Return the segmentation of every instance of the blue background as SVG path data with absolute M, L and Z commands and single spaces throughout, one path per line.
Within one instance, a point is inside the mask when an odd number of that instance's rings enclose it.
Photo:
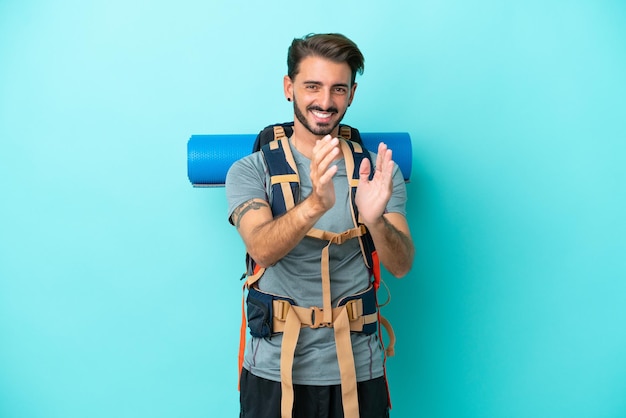
M 244 249 L 236 232 L 227 222 L 224 188 L 192 189 L 186 177 L 186 142 L 191 134 L 254 133 L 267 124 L 290 119 L 292 112 L 281 91 L 287 46 L 294 37 L 313 32 L 341 31 L 357 41 L 366 58 L 366 69 L 345 121 L 365 131 L 409 131 L 413 140 L 413 173 L 409 188 L 408 215 L 417 250 L 414 268 L 404 280 L 388 279 L 394 300 L 385 310 L 398 334 L 397 356 L 388 361 L 395 417 L 626 417 L 626 196 L 624 191 L 626 138 L 626 5 L 621 0 L 539 1 L 454 0 L 399 2 L 338 1 L 330 4 L 286 1 L 35 1 L 1 0 L 0 17 L 0 418 L 237 417 L 237 353 Z

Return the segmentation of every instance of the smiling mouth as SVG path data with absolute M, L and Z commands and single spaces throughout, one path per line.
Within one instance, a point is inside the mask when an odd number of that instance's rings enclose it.
M 310 109 L 311 112 L 316 119 L 320 122 L 325 123 L 323 122 L 328 122 L 335 113 L 334 111 L 324 111 L 317 109 Z
M 319 119 L 329 119 L 332 115 L 332 113 L 320 112 L 313 111 L 312 113 Z

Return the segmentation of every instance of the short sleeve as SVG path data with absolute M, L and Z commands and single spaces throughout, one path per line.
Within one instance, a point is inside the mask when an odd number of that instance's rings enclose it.
M 242 204 L 252 199 L 259 199 L 268 200 L 266 189 L 267 177 L 267 171 L 265 167 L 264 161 L 260 152 L 256 152 L 237 161 L 232 165 L 227 174 L 225 184 L 227 203 L 228 201 L 228 217 L 229 221 L 234 210 Z

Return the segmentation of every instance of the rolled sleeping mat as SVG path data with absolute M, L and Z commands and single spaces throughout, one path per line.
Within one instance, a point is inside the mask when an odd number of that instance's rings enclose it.
M 392 158 L 398 165 L 403 175 L 405 181 L 409 182 L 412 169 L 412 148 L 410 136 L 408 132 L 385 132 L 381 133 L 360 133 L 365 148 L 372 152 L 377 153 L 379 142 L 385 143 L 387 147 L 393 151 Z
M 187 145 L 188 178 L 194 187 L 201 187 L 224 186 L 226 175 L 229 169 L 234 162 L 250 154 L 257 134 L 215 134 L 213 135 L 191 135 Z M 379 142 L 384 142 L 393 152 L 393 159 L 399 166 L 403 174 L 405 181 L 409 181 L 412 167 L 412 149 L 410 135 L 405 132 L 386 132 L 384 133 L 360 133 L 364 145 L 369 151 L 377 152 Z

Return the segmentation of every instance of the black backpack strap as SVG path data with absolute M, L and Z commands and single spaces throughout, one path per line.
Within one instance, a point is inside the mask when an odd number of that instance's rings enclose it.
M 275 135 L 276 133 L 275 128 L 279 127 L 282 128 L 285 137 L 290 137 L 293 132 L 293 122 L 284 122 L 286 123 L 281 123 L 269 125 L 259 132 L 254 142 L 252 152 L 258 151 L 265 145 L 275 139 L 279 139 Z
M 264 145 L 261 149 L 270 175 L 270 179 L 272 190 L 272 200 L 270 203 L 274 217 L 284 213 L 298 203 L 299 199 L 299 178 L 295 161 L 288 142 L 288 138 L 285 136 Z
M 359 130 L 358 132 L 358 129 L 351 127 L 347 125 L 340 125 L 340 128 L 339 135 L 345 139 L 358 144 L 363 145 Z
M 339 131 L 339 136 L 347 140 L 351 140 L 352 128 L 346 125 L 341 125 Z
M 353 157 L 353 162 L 346 164 L 346 170 L 350 166 L 352 169 L 352 173 L 347 173 L 348 176 L 352 176 L 350 183 L 350 194 L 352 211 L 354 222 L 358 225 L 362 224 L 359 215 L 357 206 L 355 200 L 357 187 L 360 176 L 359 170 L 362 160 L 367 158 L 370 162 L 370 181 L 374 173 L 374 166 L 369 151 L 363 145 L 350 141 L 345 141 L 346 145 L 349 147 Z M 368 268 L 373 269 L 377 262 L 372 258 L 375 251 L 374 243 L 369 230 L 366 234 L 359 238 L 360 243 L 365 262 Z

